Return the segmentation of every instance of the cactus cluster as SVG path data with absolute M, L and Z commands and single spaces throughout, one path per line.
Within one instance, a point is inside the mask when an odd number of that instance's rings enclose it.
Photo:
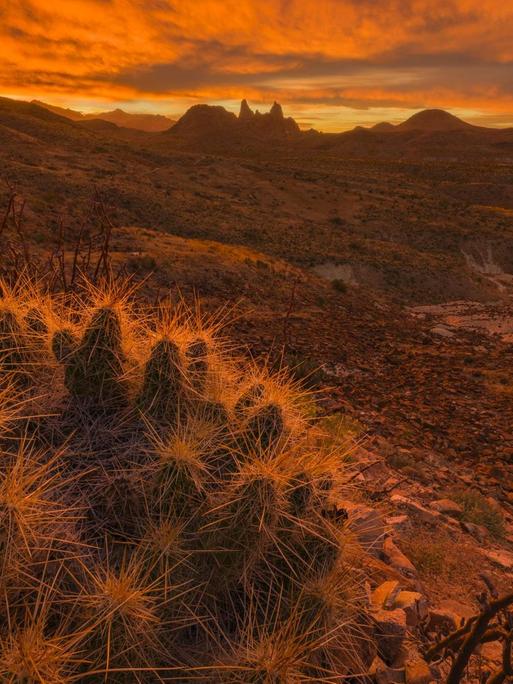
M 0 681 L 25 683 L 206 681 L 286 684 L 307 681 L 356 681 L 365 669 L 360 657 L 367 639 L 358 550 L 345 525 L 328 514 L 342 477 L 338 454 L 328 452 L 308 417 L 304 395 L 290 381 L 228 354 L 212 330 L 186 315 L 178 317 L 167 311 L 136 310 L 128 297 L 108 287 L 101 291 L 89 286 L 83 297 L 42 296 L 34 287 L 8 288 L 4 283 L 0 313 Z

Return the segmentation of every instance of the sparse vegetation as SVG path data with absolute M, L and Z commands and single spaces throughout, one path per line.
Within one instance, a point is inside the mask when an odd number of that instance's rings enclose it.
M 0 679 L 7 681 L 61 684 L 74 681 L 148 682 L 199 679 L 215 682 L 264 682 L 327 681 L 365 671 L 362 646 L 366 639 L 360 553 L 345 524 L 332 515 L 332 502 L 343 490 L 342 460 L 337 449 L 327 448 L 321 433 L 305 415 L 303 392 L 282 374 L 276 376 L 232 356 L 218 338 L 216 323 L 163 304 L 154 312 L 133 301 L 131 288 L 112 284 L 99 287 L 85 283 L 80 294 L 51 296 L 29 283 L 11 286 L 3 281 L 0 305 L 0 386 L 2 394 L 0 425 L 0 546 L 1 580 Z
M 497 505 L 495 505 L 479 492 L 475 489 L 458 487 L 449 491 L 449 496 L 463 507 L 462 519 L 468 522 L 485 527 L 492 536 L 496 538 L 501 538 L 504 534 L 504 517 Z

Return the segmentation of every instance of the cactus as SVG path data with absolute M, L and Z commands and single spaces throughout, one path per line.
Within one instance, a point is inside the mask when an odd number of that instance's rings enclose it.
M 188 373 L 192 387 L 199 393 L 204 392 L 208 368 L 208 362 L 207 358 L 208 352 L 208 347 L 206 342 L 201 339 L 196 339 L 187 347 L 186 354 L 188 361 Z
M 260 374 L 221 351 L 209 332 L 192 331 L 170 315 L 173 325 L 164 333 L 149 322 L 153 312 L 130 318 L 123 297 L 115 301 L 94 291 L 93 303 L 75 298 L 67 303 L 57 326 L 49 316 L 48 331 L 38 324 L 46 318 L 36 306 L 19 319 L 4 309 L 0 322 L 5 382 L 0 390 L 0 445 L 0 556 L 2 604 L 0 608 L 0 680 L 37 682 L 36 671 L 52 684 L 75 681 L 144 682 L 202 680 L 216 682 L 289 682 L 358 677 L 363 667 L 354 655 L 367 638 L 355 629 L 366 606 L 357 598 L 363 570 L 345 550 L 345 524 L 329 514 L 327 480 L 333 489 L 343 480 L 331 449 L 326 454 L 309 435 L 300 395 L 280 377 Z M 20 391 L 12 378 L 36 348 L 42 372 L 27 374 L 31 405 L 15 411 Z
M 71 330 L 65 328 L 55 332 L 52 338 L 52 351 L 55 357 L 58 362 L 66 364 L 68 359 L 70 359 L 77 347 L 77 343 Z
M 27 340 L 20 322 L 15 312 L 8 309 L 0 310 L 0 374 L 4 376 L 10 375 L 11 378 L 17 381 L 22 381 L 27 380 L 27 376 L 30 369 L 30 352 Z
M 143 384 L 139 399 L 139 405 L 145 413 L 155 419 L 169 423 L 176 420 L 183 397 L 183 370 L 179 348 L 174 342 L 168 339 L 162 339 L 155 344 L 151 351 L 150 356 L 145 368 Z
M 44 315 L 41 310 L 33 306 L 27 313 L 25 317 L 25 322 L 27 327 L 31 333 L 35 334 L 44 335 L 48 330 Z
M 259 408 L 250 419 L 247 426 L 246 439 L 251 444 L 258 444 L 265 450 L 276 446 L 281 437 L 283 436 L 285 427 L 282 408 L 275 403 L 270 403 Z
M 102 307 L 95 311 L 85 330 L 82 340 L 71 354 L 66 354 L 66 349 L 69 338 L 62 334 L 59 342 L 54 339 L 54 348 L 65 363 L 65 385 L 74 398 L 87 401 L 94 405 L 107 406 L 115 406 L 126 403 L 126 391 L 123 380 L 124 357 L 122 349 L 121 327 L 118 313 L 112 307 Z

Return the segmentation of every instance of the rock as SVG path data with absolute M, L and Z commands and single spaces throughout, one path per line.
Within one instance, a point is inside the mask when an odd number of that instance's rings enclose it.
M 463 508 L 458 503 L 453 501 L 450 499 L 441 499 L 433 501 L 429 504 L 431 508 L 440 513 L 454 517 L 460 517 L 463 513 Z
M 389 527 L 398 528 L 402 527 L 404 525 L 409 521 L 409 517 L 405 514 L 401 515 L 385 517 L 385 522 Z
M 408 658 L 405 665 L 405 680 L 406 684 L 430 684 L 435 681 L 431 671 L 427 663 L 417 652 L 412 652 Z
M 408 509 L 411 513 L 420 519 L 420 520 L 429 524 L 436 524 L 442 515 L 437 511 L 431 510 L 425 507 L 409 498 L 399 494 L 395 494 L 391 496 L 390 500 L 392 504 L 399 507 Z
M 439 336 L 447 338 L 451 338 L 454 337 L 454 332 L 453 332 L 447 328 L 442 325 L 437 325 L 430 330 L 431 333 Z
M 345 501 L 338 504 L 337 508 L 342 508 L 346 510 L 348 514 L 348 518 L 349 528 L 356 537 L 364 550 L 373 555 L 379 557 L 382 551 L 386 531 L 383 515 L 377 510 L 369 507 L 363 504 Z
M 389 610 L 378 610 L 373 615 L 376 627 L 376 636 L 379 656 L 387 663 L 392 663 L 401 650 L 406 634 L 407 627 L 406 622 L 406 617 L 404 611 L 400 609 Z
M 405 673 L 404 669 L 397 669 L 387 666 L 379 656 L 376 656 L 369 671 L 369 675 L 376 684 L 404 684 L 405 680 Z
M 277 102 L 275 101 L 272 106 L 269 113 L 269 116 L 274 119 L 278 119 L 280 120 L 284 118 L 283 111 L 281 105 Z
M 412 591 L 401 591 L 396 597 L 392 607 L 397 608 L 401 608 L 405 613 L 407 626 L 416 627 L 428 616 L 428 603 L 426 599 L 421 593 Z
M 473 616 L 475 612 L 473 608 L 452 599 L 445 599 L 438 607 L 430 609 L 428 614 L 427 627 L 427 632 L 447 632 L 452 631 L 460 627 L 464 619 L 468 619 Z
M 485 542 L 488 536 L 488 530 L 483 526 L 468 522 L 464 521 L 460 521 L 460 525 L 463 530 L 475 538 L 481 543 Z
M 505 550 L 480 550 L 491 562 L 505 570 L 512 571 L 513 573 L 513 553 Z
M 400 583 L 394 580 L 390 580 L 385 582 L 377 587 L 373 592 L 371 598 L 371 604 L 374 609 L 390 609 L 394 608 L 395 599 L 401 590 Z
M 241 102 L 239 117 L 240 120 L 250 120 L 254 117 L 254 113 L 253 112 L 250 108 L 248 104 L 246 99 L 243 99 Z
M 415 567 L 412 563 L 398 547 L 394 543 L 391 537 L 387 537 L 384 542 L 383 547 L 383 555 L 387 563 L 404 575 L 411 578 L 414 578 L 418 575 Z

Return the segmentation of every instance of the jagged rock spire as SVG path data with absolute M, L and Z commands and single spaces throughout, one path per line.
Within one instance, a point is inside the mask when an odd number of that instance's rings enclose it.
M 240 120 L 247 120 L 253 118 L 254 114 L 252 110 L 250 108 L 248 104 L 246 99 L 243 99 L 241 102 L 239 117 Z
M 280 104 L 275 101 L 269 113 L 272 118 L 277 119 L 283 119 L 284 117 L 282 108 Z

